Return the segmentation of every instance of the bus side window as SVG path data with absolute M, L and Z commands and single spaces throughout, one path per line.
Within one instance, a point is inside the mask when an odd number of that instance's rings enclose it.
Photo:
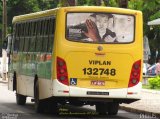
M 20 23 L 17 23 L 16 25 L 17 37 L 20 38 Z
M 28 32 L 28 22 L 26 22 L 24 28 L 24 33 L 23 42 L 22 40 L 23 46 L 22 51 L 26 52 L 25 51 L 26 47 L 26 40 Z
M 15 29 L 13 31 L 15 35 L 15 38 L 19 37 L 18 36 L 18 24 L 14 24 L 13 28 Z
M 15 33 L 14 46 L 14 51 L 18 51 L 19 47 L 19 38 L 20 34 L 17 33 L 20 31 L 20 24 L 16 24 L 15 26 L 16 28 L 15 29 Z
M 32 32 L 32 22 L 29 22 L 29 26 L 28 31 L 29 29 L 28 34 L 27 41 L 28 39 L 27 44 L 28 42 L 27 46 L 28 44 L 27 49 L 27 53 L 29 50 L 32 46 L 31 47 L 30 42 L 32 35 L 31 36 Z
M 14 43 L 18 38 L 19 40 L 18 33 L 18 24 L 17 23 L 13 26 L 14 28 L 14 33 L 15 37 L 14 38 Z M 15 49 L 15 42 L 14 44 L 14 51 Z
M 26 22 L 25 27 L 25 31 L 24 35 L 25 33 L 24 42 L 24 52 L 26 52 L 26 44 L 28 33 L 28 28 L 29 24 L 30 23 Z
M 22 51 L 23 47 L 22 45 L 23 39 L 21 38 L 19 30 L 21 29 L 18 29 L 18 31 L 19 35 L 18 33 L 19 38 L 19 42 L 20 46 L 19 44 L 20 48 L 19 46 L 19 51 Z
M 53 18 L 51 18 L 49 22 L 49 37 L 48 48 L 48 52 L 52 52 L 53 44 L 54 37 L 55 23 L 55 19 Z
M 38 20 L 37 33 L 36 46 L 36 52 L 41 52 L 42 48 L 42 41 L 40 40 L 42 40 L 41 36 L 42 38 L 41 34 L 42 24 L 42 20 L 40 20 L 39 22 Z
M 32 22 L 31 25 L 31 33 L 29 37 L 30 41 L 30 46 L 32 47 L 29 48 L 29 52 L 34 52 L 35 50 L 35 36 L 34 38 L 35 30 L 35 22 Z
M 46 33 L 47 29 L 48 25 L 47 27 L 48 23 L 46 22 L 49 21 L 45 19 L 43 23 L 43 47 L 42 52 L 47 52 L 47 47 L 48 37 Z
M 36 36 L 36 32 L 37 28 L 36 30 L 37 22 L 38 21 L 34 21 L 33 24 L 32 29 L 33 27 L 33 34 L 34 38 Z
M 27 52 L 28 52 L 29 46 L 29 40 L 30 32 L 31 28 L 30 30 L 31 24 L 31 22 L 28 22 L 27 26 L 28 26 L 26 30 L 27 30 L 25 37 L 25 42 L 24 51 Z
M 18 23 L 15 23 L 14 25 L 13 23 L 12 30 L 12 40 L 13 38 L 11 45 L 11 55 L 13 53 L 14 47 L 14 41 L 16 38 L 20 38 L 18 37 L 17 24 Z
M 47 38 L 48 36 L 48 31 L 49 23 L 49 19 L 46 19 L 45 22 L 45 29 L 44 33 Z
M 36 19 L 35 24 L 35 32 L 34 30 L 35 34 L 34 33 L 35 41 L 35 51 L 34 52 L 38 51 L 36 50 L 37 48 L 37 41 L 38 37 L 37 39 L 38 35 L 37 37 L 38 31 L 38 21 Z

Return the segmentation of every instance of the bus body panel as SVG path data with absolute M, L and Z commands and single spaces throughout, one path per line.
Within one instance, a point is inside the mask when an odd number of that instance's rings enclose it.
M 52 80 L 40 79 L 38 80 L 39 86 L 39 91 L 41 92 L 39 96 L 40 99 L 45 99 L 53 96 L 53 87 Z
M 34 87 L 34 77 L 22 75 L 22 80 L 25 81 L 26 85 L 25 84 L 26 88 L 26 91 L 27 89 L 26 94 L 27 96 L 34 97 L 34 92 L 33 88 L 30 87 Z
M 126 99 L 124 98 L 133 99 L 138 99 L 142 96 L 139 95 L 141 94 L 139 89 L 141 88 L 142 84 L 141 82 L 136 85 L 136 86 L 129 88 L 112 89 L 97 89 L 83 88 L 72 86 L 69 87 L 61 83 L 57 80 L 53 80 L 53 96 L 58 97 L 82 97 L 99 98 L 108 98 L 113 99 L 111 98 L 117 99 L 115 98 L 120 99 Z M 98 94 L 99 93 L 106 93 L 106 95 L 90 95 L 86 93 L 88 92 L 94 92 Z M 134 92 L 134 94 L 128 94 L 128 92 Z
M 124 54 L 114 53 L 110 50 L 109 49 L 107 53 L 106 51 L 104 56 L 98 56 L 97 57 L 96 52 L 73 52 L 69 52 L 65 59 L 68 65 L 67 66 L 69 74 L 69 80 L 71 80 L 73 78 L 77 79 L 77 85 L 74 86 L 85 88 L 107 89 L 112 88 L 127 88 L 128 86 L 128 80 L 130 76 L 130 73 L 126 73 L 126 72 L 130 72 L 132 67 L 133 61 L 132 57 L 128 54 Z M 96 83 L 97 79 L 98 80 L 102 81 L 102 85 L 100 84 L 102 86 L 98 86 Z M 121 59 L 121 58 L 125 57 L 125 59 Z M 92 49 L 96 49 L 96 47 Z M 89 75 L 86 74 L 88 73 Z M 94 83 L 95 80 L 95 85 Z
M 59 9 L 49 11 L 19 16 L 14 18 L 13 23 L 23 22 L 26 20 L 40 19 L 46 17 L 55 16 L 56 20 L 56 25 L 55 29 L 53 47 L 52 54 L 50 54 L 50 58 L 47 62 L 44 57 L 41 61 L 41 56 L 43 57 L 46 53 L 37 52 L 31 53 L 23 53 L 18 52 L 18 57 L 16 52 L 13 52 L 12 62 L 10 71 L 13 75 L 14 70 L 17 74 L 17 86 L 18 84 L 17 93 L 24 95 L 34 97 L 34 86 L 36 74 L 38 78 L 39 89 L 39 93 L 40 99 L 46 99 L 52 97 L 72 97 L 80 97 L 103 98 L 105 99 L 110 98 L 135 99 L 139 99 L 142 77 L 142 68 L 140 74 L 140 80 L 138 84 L 132 87 L 128 87 L 131 72 L 133 64 L 137 61 L 141 61 L 141 67 L 143 59 L 142 61 L 143 42 L 142 38 L 143 34 L 142 27 L 142 13 L 138 11 L 118 8 L 104 7 L 67 7 L 65 8 L 57 8 Z M 66 38 L 66 29 L 67 13 L 86 13 L 90 12 L 105 13 L 110 13 L 126 15 L 130 15 L 134 16 L 135 20 L 134 33 L 134 37 L 133 42 L 121 44 L 90 43 L 76 42 Z M 63 59 L 66 63 L 67 70 L 68 74 L 68 79 L 69 85 L 65 85 L 61 83 L 57 77 L 57 59 L 58 57 Z M 30 61 L 22 63 L 26 60 L 28 54 L 29 54 L 36 58 L 34 60 L 30 59 Z M 33 70 L 30 63 L 35 64 L 35 67 L 39 70 Z M 21 73 L 20 73 L 23 69 L 27 70 Z M 11 76 L 8 82 L 11 82 Z M 99 50 L 100 47 L 103 50 Z M 134 94 L 127 94 L 132 93 Z
M 13 77 L 13 73 L 8 73 L 8 90 L 13 91 L 13 78 L 10 77 Z
M 63 8 L 65 9 L 60 9 L 57 13 L 57 26 L 66 26 L 66 16 L 68 12 L 104 12 L 108 12 L 120 14 L 130 14 L 134 16 L 135 16 L 135 28 L 134 41 L 130 43 L 122 44 L 103 44 L 85 43 L 69 41 L 70 40 L 66 39 L 65 32 L 65 27 L 57 27 L 55 37 L 55 42 L 56 42 L 54 59 L 56 60 L 57 56 L 65 60 L 66 62 L 68 74 L 69 85 L 68 87 L 64 86 L 67 91 L 69 86 L 69 92 L 69 94 L 72 98 L 72 96 L 76 96 L 73 90 L 76 89 L 85 89 L 83 88 L 90 90 L 117 90 L 117 94 L 119 90 L 123 89 L 125 90 L 122 97 L 125 98 L 127 97 L 127 91 L 132 90 L 132 88 L 132 87 L 128 89 L 128 86 L 132 67 L 135 62 L 139 60 L 141 61 L 141 67 L 143 59 L 142 61 L 143 42 L 142 38 L 143 34 L 142 29 L 142 25 L 138 25 L 143 23 L 142 22 L 142 13 L 137 11 L 131 10 L 120 10 L 107 8 L 99 9 L 98 8 L 94 9 L 79 9 L 69 8 L 67 9 Z M 85 71 L 89 69 L 87 68 L 95 69 L 93 68 L 112 69 L 116 69 L 116 76 L 96 75 L 96 76 L 91 73 L 91 75 L 84 75 Z M 133 96 L 135 98 L 139 98 L 139 90 L 141 86 L 141 84 L 142 83 L 138 83 L 133 89 L 137 89 L 138 94 Z M 103 84 L 98 87 L 96 82 L 94 86 L 90 84 L 94 84 L 94 81 L 105 81 L 105 85 L 103 85 Z M 57 72 L 54 72 L 53 79 L 53 80 L 57 80 L 57 75 L 56 77 Z M 76 85 L 71 85 L 72 79 L 76 81 Z M 56 62 L 53 62 L 54 69 L 52 70 L 56 70 Z M 103 48 L 103 51 L 98 51 L 99 46 Z M 140 82 L 141 82 L 142 78 L 141 72 L 140 74 Z M 100 95 L 99 95 L 98 97 L 104 97 Z M 129 97 L 127 98 L 132 97 L 132 96 L 128 96 Z M 64 96 L 66 95 L 68 94 L 64 94 Z M 142 73 L 142 68 L 141 71 Z M 54 91 L 54 86 L 53 89 Z
M 27 89 L 26 80 L 26 76 L 18 75 L 18 73 L 16 79 L 17 77 L 17 84 L 16 82 L 17 88 L 16 89 L 17 93 L 23 95 L 27 95 Z

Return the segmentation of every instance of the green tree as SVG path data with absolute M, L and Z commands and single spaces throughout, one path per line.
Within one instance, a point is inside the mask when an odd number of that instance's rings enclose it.
M 128 8 L 131 9 L 140 10 L 143 12 L 144 26 L 144 34 L 148 34 L 146 35 L 150 38 L 148 39 L 153 39 L 155 40 L 150 40 L 150 44 L 151 43 L 153 47 L 159 47 L 160 41 L 160 40 L 157 39 L 160 39 L 160 28 L 156 26 L 153 30 L 150 30 L 149 26 L 147 24 L 148 21 L 158 18 L 160 18 L 160 11 L 159 13 L 160 5 L 160 0 L 130 0 L 128 3 Z M 25 14 L 33 12 L 41 11 L 42 10 L 51 9 L 57 7 L 57 5 L 62 6 L 66 6 L 68 5 L 67 0 L 8 0 L 7 4 L 8 8 L 8 26 L 11 26 L 12 21 L 13 17 L 18 15 Z M 76 0 L 78 1 L 78 5 L 89 5 L 89 6 L 93 5 L 93 6 L 97 5 L 98 1 L 96 0 Z M 109 0 L 109 5 L 107 4 L 107 0 L 101 0 L 104 6 L 118 7 L 118 0 Z M 0 2 L 0 18 L 2 18 L 2 2 Z M 1 36 L 2 23 L 2 19 L 0 19 L 0 34 Z
M 154 28 L 151 32 L 150 26 L 147 25 L 147 22 L 155 19 L 160 18 L 160 12 L 159 14 L 160 5 L 160 1 L 158 0 L 151 1 L 149 0 L 145 0 L 143 5 L 142 10 L 144 17 L 144 33 L 148 36 L 150 40 L 150 45 L 151 43 L 152 47 L 157 48 L 160 50 L 160 39 L 159 41 L 160 37 L 160 27 L 158 26 L 152 28 Z
M 87 0 L 87 4 L 90 6 L 95 6 L 96 5 L 96 1 L 98 0 Z
M 59 0 L 59 2 L 58 6 L 62 7 L 63 5 L 63 7 L 68 6 L 68 4 L 67 0 Z
M 141 10 L 143 14 L 143 21 L 144 31 L 144 35 L 147 35 L 148 36 L 151 49 L 152 51 L 154 48 L 158 48 L 159 52 L 160 50 L 160 26 L 153 26 L 153 29 L 150 29 L 150 26 L 147 25 L 148 21 L 154 20 L 155 19 L 160 18 L 160 11 L 159 13 L 160 7 L 160 1 L 158 0 L 151 0 L 153 1 L 149 0 L 130 0 L 129 4 L 129 8 L 132 9 L 134 9 Z M 153 63 L 155 62 L 150 62 Z
M 40 11 L 39 5 L 37 0 L 11 0 L 7 2 L 8 10 L 8 25 L 11 26 L 12 20 L 14 16 L 25 14 L 33 12 Z
M 87 4 L 87 0 L 78 0 L 78 6 L 88 5 Z
M 45 10 L 49 9 L 56 8 L 59 2 L 59 0 L 37 0 L 39 5 L 39 7 L 41 10 Z
M 117 0 L 109 0 L 109 5 L 108 6 L 114 7 L 118 7 L 118 5 Z
M 37 0 L 38 2 L 38 3 L 40 10 L 45 10 L 49 8 L 50 6 L 50 4 L 47 4 L 50 2 L 46 0 Z
M 59 2 L 59 0 L 54 0 L 49 2 L 50 6 L 50 8 L 56 8 Z

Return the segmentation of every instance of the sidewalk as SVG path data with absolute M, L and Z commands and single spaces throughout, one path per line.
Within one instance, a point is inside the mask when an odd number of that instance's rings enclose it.
M 144 89 L 142 89 L 141 96 L 141 100 L 134 102 L 130 104 L 122 104 L 121 103 L 120 108 L 125 110 L 127 111 L 143 114 L 148 115 L 152 116 L 151 115 L 157 116 L 155 117 L 160 117 L 160 91 L 156 91 Z

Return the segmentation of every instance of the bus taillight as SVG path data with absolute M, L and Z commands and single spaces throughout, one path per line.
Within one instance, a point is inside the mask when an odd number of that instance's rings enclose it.
M 132 87 L 138 84 L 140 80 L 141 66 L 141 60 L 139 60 L 135 62 L 134 63 L 132 66 L 131 73 L 130 74 L 130 78 L 129 82 L 128 87 Z
M 66 63 L 62 58 L 58 57 L 57 58 L 57 67 L 56 65 L 57 69 L 57 79 L 62 83 L 66 85 L 69 85 L 68 79 L 68 75 Z

